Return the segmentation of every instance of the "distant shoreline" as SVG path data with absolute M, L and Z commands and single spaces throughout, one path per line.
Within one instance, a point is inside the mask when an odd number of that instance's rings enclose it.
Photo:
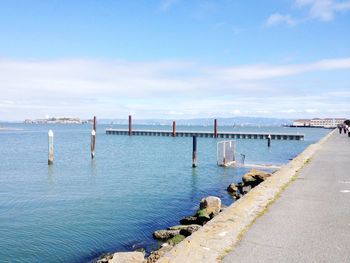
M 22 130 L 24 129 L 10 128 L 4 127 L 0 127 L 0 131 L 17 131 Z

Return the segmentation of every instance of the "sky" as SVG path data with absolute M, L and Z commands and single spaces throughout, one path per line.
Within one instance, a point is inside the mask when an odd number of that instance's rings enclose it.
M 0 0 L 0 120 L 12 120 L 21 121 L 28 118 L 43 118 L 49 116 L 75 116 L 85 119 L 96 115 L 100 118 L 126 118 L 128 114 L 133 114 L 134 118 L 162 118 L 171 119 L 248 116 L 287 118 L 336 117 L 350 117 L 350 0 L 168 0 L 73 0 L 37 0 Z

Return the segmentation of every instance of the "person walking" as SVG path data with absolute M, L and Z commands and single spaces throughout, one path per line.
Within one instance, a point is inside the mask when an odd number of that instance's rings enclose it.
M 342 126 L 343 125 L 339 124 L 337 125 L 339 130 L 339 134 L 343 133 L 342 132 Z

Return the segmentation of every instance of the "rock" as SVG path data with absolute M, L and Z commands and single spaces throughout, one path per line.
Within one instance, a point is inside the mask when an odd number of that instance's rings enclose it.
M 190 217 L 186 217 L 180 220 L 180 224 L 185 225 L 199 224 L 198 223 L 198 218 L 195 216 L 188 216 Z
M 196 214 L 197 217 L 203 219 L 201 220 L 206 220 L 207 218 L 208 222 L 211 218 L 211 217 L 206 209 L 200 209 L 202 210 L 198 210 Z
M 206 209 L 201 209 L 203 210 L 198 210 L 196 214 L 197 218 L 197 220 L 196 224 L 203 225 L 207 223 L 209 221 L 214 217 L 214 214 L 212 213 L 209 215 Z
M 146 254 L 146 250 L 143 248 L 138 248 L 134 250 L 136 251 L 134 252 L 140 252 L 144 254 L 145 255 Z
M 237 193 L 233 195 L 233 198 L 236 200 L 240 199 L 242 196 L 241 194 Z
M 182 241 L 186 238 L 184 235 L 179 235 L 181 234 L 177 235 L 167 241 L 167 243 L 171 245 L 172 246 L 174 246 Z
M 241 193 L 243 193 L 242 187 L 243 189 L 244 184 L 241 182 L 237 184 L 237 189 L 238 187 L 239 193 L 243 194 Z
M 215 216 L 220 212 L 221 206 L 221 199 L 217 197 L 213 196 L 208 196 L 210 197 L 203 198 L 200 202 L 200 210 L 205 210 L 206 212 L 211 218 Z
M 169 239 L 179 234 L 180 232 L 179 228 L 178 230 L 158 230 L 153 233 L 153 237 L 156 239 Z
M 199 230 L 202 226 L 198 225 L 188 225 L 190 226 L 186 226 L 188 227 L 180 230 L 180 235 L 182 235 L 186 237 L 191 235 L 195 232 Z
M 152 263 L 157 262 L 157 260 L 167 252 L 171 250 L 174 247 L 167 243 L 163 243 L 160 249 L 156 251 L 153 251 L 147 259 L 146 263 Z
M 97 260 L 96 263 L 108 263 L 109 260 L 112 259 L 113 255 L 112 253 L 105 253 L 107 254 L 103 254 L 100 259 Z
M 181 230 L 179 231 L 193 227 L 201 227 L 201 226 L 197 224 L 194 224 L 190 225 L 178 225 L 167 228 L 170 230 Z
M 232 183 L 227 187 L 227 191 L 230 193 L 234 194 L 238 192 L 238 190 L 237 186 L 233 183 Z
M 245 185 L 242 189 L 242 193 L 245 194 L 247 194 L 252 188 L 252 186 L 250 185 L 246 186 Z
M 119 253 L 114 253 L 113 258 L 108 261 L 108 263 L 140 263 L 144 262 L 144 254 L 140 252 L 117 252 Z
M 228 207 L 225 205 L 221 204 L 221 206 L 220 213 L 226 209 Z
M 252 170 L 245 174 L 242 178 L 243 181 L 245 186 L 249 186 L 254 187 L 256 186 L 272 175 L 270 174 L 259 170 L 253 169 Z

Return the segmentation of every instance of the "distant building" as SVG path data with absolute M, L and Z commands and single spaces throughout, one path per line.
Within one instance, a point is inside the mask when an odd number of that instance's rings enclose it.
M 54 118 L 41 119 L 37 119 L 33 120 L 27 119 L 23 122 L 29 124 L 80 124 L 83 122 L 78 118 L 72 117 L 74 118 L 68 117 L 61 117 L 57 118 L 53 117 Z
M 310 119 L 298 119 L 300 120 L 295 120 L 294 119 L 293 124 L 292 126 L 299 127 L 309 127 L 310 125 Z
M 324 119 L 318 118 L 314 118 L 312 119 L 304 119 L 294 120 L 292 126 L 299 127 L 315 127 L 332 128 L 337 127 L 338 124 L 342 124 L 347 119 L 343 118 L 322 118 Z

